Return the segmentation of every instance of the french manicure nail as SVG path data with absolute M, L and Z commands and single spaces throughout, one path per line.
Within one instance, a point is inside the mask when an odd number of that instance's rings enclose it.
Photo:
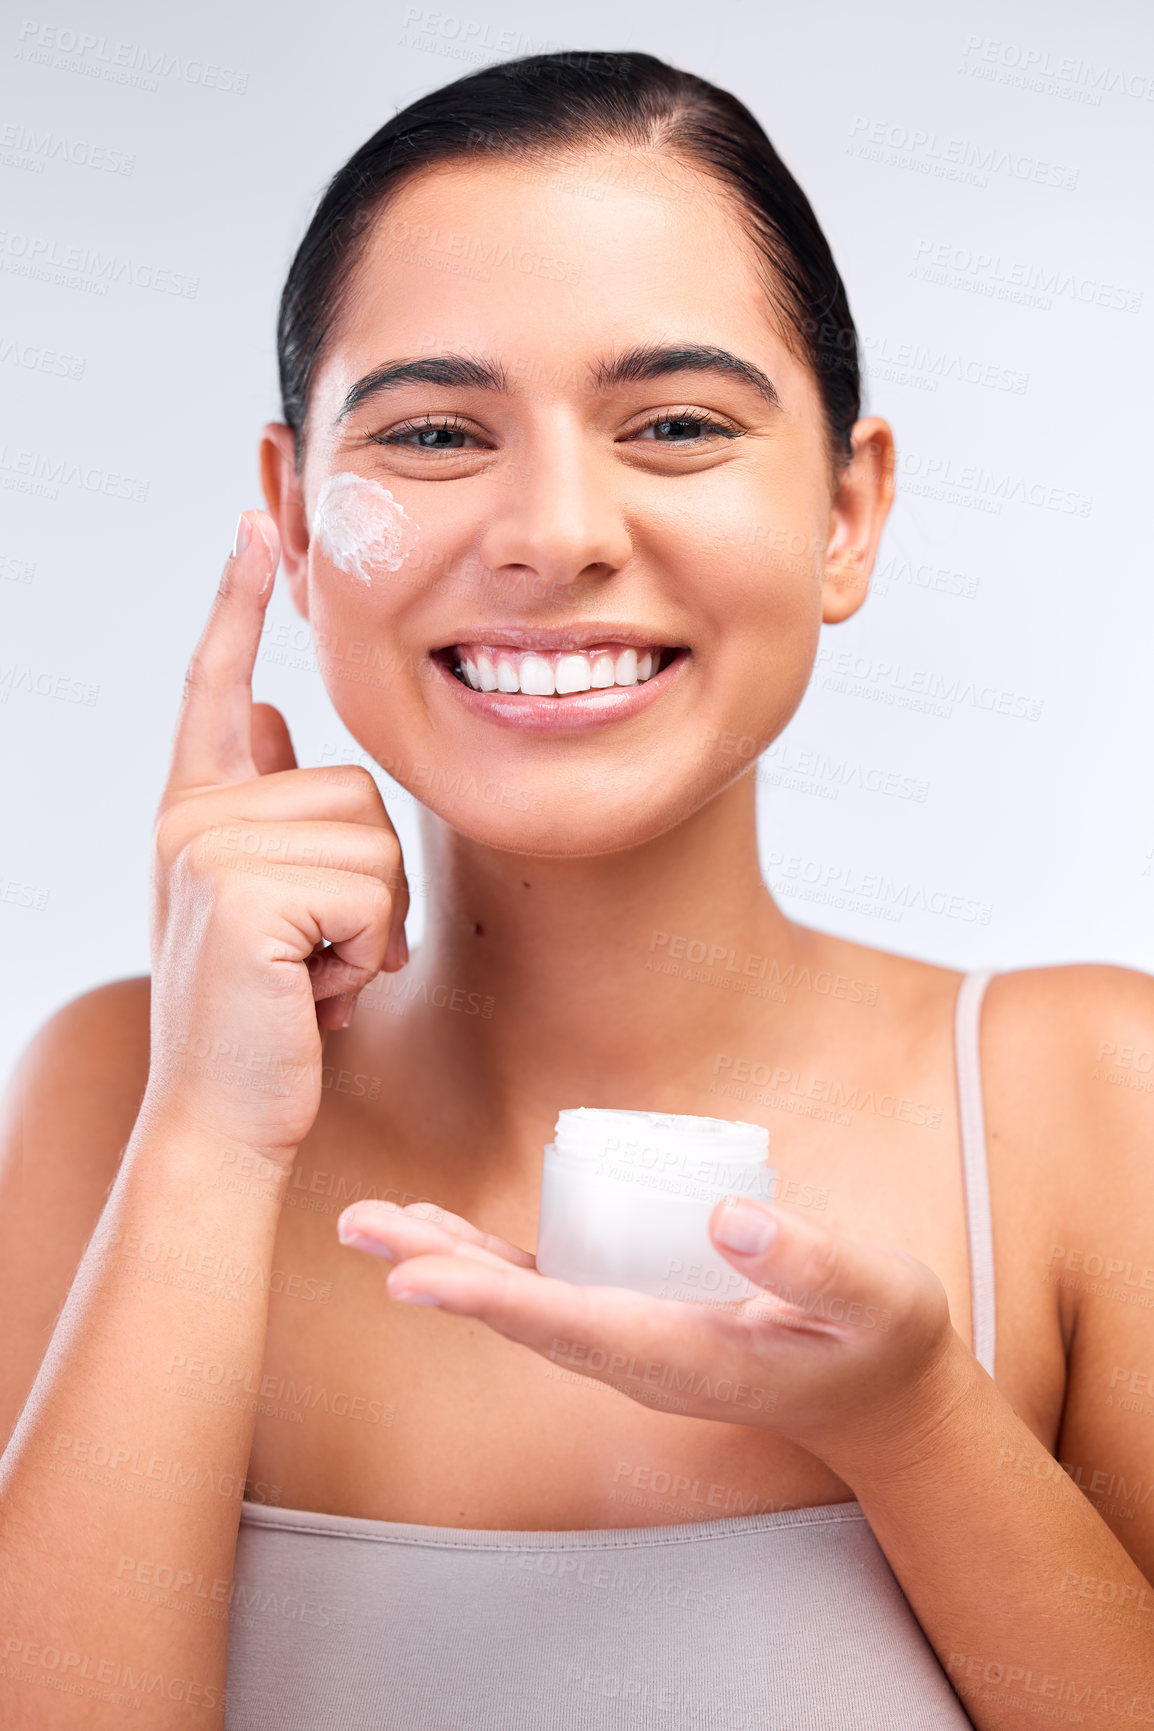
M 769 1249 L 778 1233 L 777 1223 L 773 1218 L 740 1204 L 724 1208 L 714 1235 L 718 1242 L 741 1254 L 750 1255 L 762 1254 Z
M 232 557 L 238 557 L 245 551 L 251 540 L 251 525 L 243 512 L 238 518 L 232 551 Z

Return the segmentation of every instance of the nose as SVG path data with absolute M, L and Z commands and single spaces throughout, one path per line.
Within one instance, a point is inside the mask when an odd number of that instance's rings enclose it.
M 577 426 L 560 427 L 554 422 L 546 436 L 537 438 L 510 470 L 478 549 L 486 566 L 496 574 L 521 579 L 531 574 L 533 595 L 570 600 L 575 589 L 609 579 L 626 564 L 633 550 L 625 514 L 604 456 L 591 447 Z

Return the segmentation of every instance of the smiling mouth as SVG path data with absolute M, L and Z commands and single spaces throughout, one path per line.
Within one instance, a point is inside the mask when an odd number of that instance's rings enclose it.
M 687 651 L 657 644 L 641 648 L 608 641 L 583 648 L 550 652 L 476 643 L 457 643 L 438 653 L 438 657 L 461 683 L 473 691 L 562 698 L 583 692 L 636 686 L 645 683 Z

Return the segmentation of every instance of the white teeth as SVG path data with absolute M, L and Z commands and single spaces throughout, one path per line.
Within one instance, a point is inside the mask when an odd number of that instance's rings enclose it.
M 638 667 L 638 661 L 637 650 L 628 647 L 617 656 L 615 667 L 615 683 L 619 686 L 630 686 L 637 683 Z
M 616 652 L 610 650 L 557 652 L 551 655 L 518 650 L 490 651 L 459 646 L 457 669 L 470 689 L 483 692 L 495 691 L 541 696 L 565 695 L 614 687 L 630 687 L 649 680 L 661 666 L 661 651 L 628 647 Z
M 591 689 L 592 673 L 588 656 L 576 653 L 559 656 L 555 671 L 555 684 L 558 695 Z M 522 674 L 522 689 L 527 689 L 524 684 L 524 668 Z
M 523 657 L 520 670 L 520 687 L 523 694 L 550 696 L 556 693 L 556 685 L 553 668 L 543 656 L 531 653 Z

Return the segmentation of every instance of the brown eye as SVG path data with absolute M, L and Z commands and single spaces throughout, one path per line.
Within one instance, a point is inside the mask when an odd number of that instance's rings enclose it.
M 373 436 L 373 443 L 413 450 L 440 452 L 451 452 L 467 448 L 467 442 L 475 437 L 456 422 L 421 421 L 416 423 L 402 424 Z
M 681 414 L 661 416 L 640 429 L 635 436 L 652 442 L 689 444 L 707 442 L 713 438 L 720 437 L 730 439 L 740 436 L 735 430 L 705 416 Z

